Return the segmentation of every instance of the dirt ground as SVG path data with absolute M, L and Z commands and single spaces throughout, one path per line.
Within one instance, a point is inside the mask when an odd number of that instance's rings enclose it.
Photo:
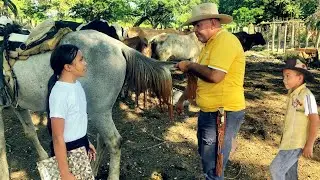
M 200 161 L 197 152 L 196 126 L 198 109 L 192 106 L 186 107 L 187 112 L 183 115 L 175 117 L 175 121 L 170 121 L 166 112 L 150 104 L 148 109 L 137 111 L 132 100 L 128 99 L 124 101 L 119 100 L 115 106 L 113 118 L 118 129 L 123 138 L 120 179 L 127 180 L 144 179 L 163 180 L 167 179 L 196 180 L 204 179 L 201 173 Z M 237 139 L 238 144 L 236 152 L 230 158 L 226 173 L 226 179 L 257 180 L 270 179 L 268 168 L 277 151 L 281 134 L 281 127 L 284 114 L 286 89 L 282 85 L 281 62 L 264 52 L 247 52 L 247 61 L 245 82 L 246 110 L 245 120 Z M 16 117 L 7 109 L 5 115 L 5 132 L 7 153 L 11 179 L 15 180 L 26 179 L 39 179 L 36 167 L 37 156 L 30 141 L 24 136 L 22 127 Z M 299 179 L 308 180 L 320 180 L 320 138 L 318 138 L 314 150 L 314 159 L 301 158 L 299 162 Z M 45 127 L 46 119 L 33 114 L 34 120 L 39 138 L 47 151 L 49 146 L 49 138 Z M 311 71 L 316 75 L 316 83 L 308 86 L 316 97 L 318 104 L 320 103 L 320 71 L 315 70 Z M 106 157 L 100 168 L 97 179 L 106 179 L 108 171 L 108 157 Z M 96 130 L 89 123 L 89 137 L 95 144 Z M 175 77 L 180 86 L 184 82 L 180 75 Z

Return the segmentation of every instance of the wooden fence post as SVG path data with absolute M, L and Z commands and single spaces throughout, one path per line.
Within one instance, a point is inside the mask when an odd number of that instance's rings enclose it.
M 288 21 L 285 22 L 284 33 L 284 40 L 283 51 L 285 54 L 286 49 L 287 35 L 288 25 Z
M 281 47 L 281 38 L 282 24 L 278 24 L 277 28 L 278 34 L 278 41 L 277 52 L 279 52 Z
M 294 48 L 294 42 L 295 36 L 294 38 L 295 34 L 295 26 L 293 22 L 292 23 L 291 39 L 291 48 Z
M 307 24 L 306 29 L 306 37 L 305 48 L 307 48 L 309 43 L 309 37 L 310 39 L 309 32 L 309 27 Z
M 318 30 L 317 34 L 317 38 L 315 47 L 318 49 L 319 48 L 320 38 L 320 31 Z
M 301 42 L 300 37 L 301 39 L 300 31 L 301 23 L 298 23 L 297 34 L 298 32 L 297 37 L 298 35 L 297 39 L 298 37 L 297 43 L 298 41 L 298 48 L 301 48 L 301 45 L 300 40 Z
M 275 39 L 275 32 L 276 28 L 274 20 L 273 19 L 272 28 L 272 45 L 271 49 L 272 47 L 272 52 L 274 52 L 274 47 L 275 41 L 274 43 Z

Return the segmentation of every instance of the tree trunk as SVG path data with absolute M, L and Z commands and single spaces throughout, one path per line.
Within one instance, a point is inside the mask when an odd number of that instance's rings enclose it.
M 144 21 L 148 19 L 148 16 L 143 16 L 132 26 L 135 27 L 140 26 Z
M 163 12 L 164 6 L 162 3 L 158 3 L 158 7 L 152 11 L 148 13 L 144 13 L 148 15 L 144 15 L 135 23 L 134 23 L 133 27 L 135 27 L 141 25 L 145 20 L 152 19 L 152 17 L 153 17 L 158 14 Z M 161 2 L 160 0 L 159 2 Z
M 156 29 L 159 24 L 160 23 L 156 23 L 152 25 L 154 30 L 155 29 Z
M 8 0 L 3 0 L 3 11 L 4 15 L 8 17 L 9 13 L 8 15 Z

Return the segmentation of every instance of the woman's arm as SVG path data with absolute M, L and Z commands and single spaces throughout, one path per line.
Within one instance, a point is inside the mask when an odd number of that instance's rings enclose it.
M 53 144 L 55 155 L 57 160 L 60 173 L 62 180 L 76 179 L 75 178 L 69 171 L 69 169 L 67 159 L 67 152 L 66 145 L 65 143 L 63 134 L 64 130 L 64 119 L 62 118 L 53 118 L 55 117 L 51 118 L 52 134 Z

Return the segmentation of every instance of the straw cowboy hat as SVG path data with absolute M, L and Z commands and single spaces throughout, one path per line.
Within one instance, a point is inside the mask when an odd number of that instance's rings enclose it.
M 309 82 L 312 82 L 314 79 L 314 77 L 310 71 L 308 71 L 307 66 L 298 59 L 289 59 L 285 61 L 287 62 L 286 63 L 283 69 L 283 70 L 285 69 L 289 69 L 297 71 L 303 74 L 304 75 L 304 79 Z
M 204 3 L 196 6 L 192 8 L 192 14 L 191 18 L 184 23 L 183 26 L 192 24 L 194 22 L 206 19 L 216 18 L 219 19 L 221 24 L 227 24 L 231 22 L 232 22 L 233 18 L 231 16 L 224 14 L 219 14 L 217 6 L 215 3 Z

